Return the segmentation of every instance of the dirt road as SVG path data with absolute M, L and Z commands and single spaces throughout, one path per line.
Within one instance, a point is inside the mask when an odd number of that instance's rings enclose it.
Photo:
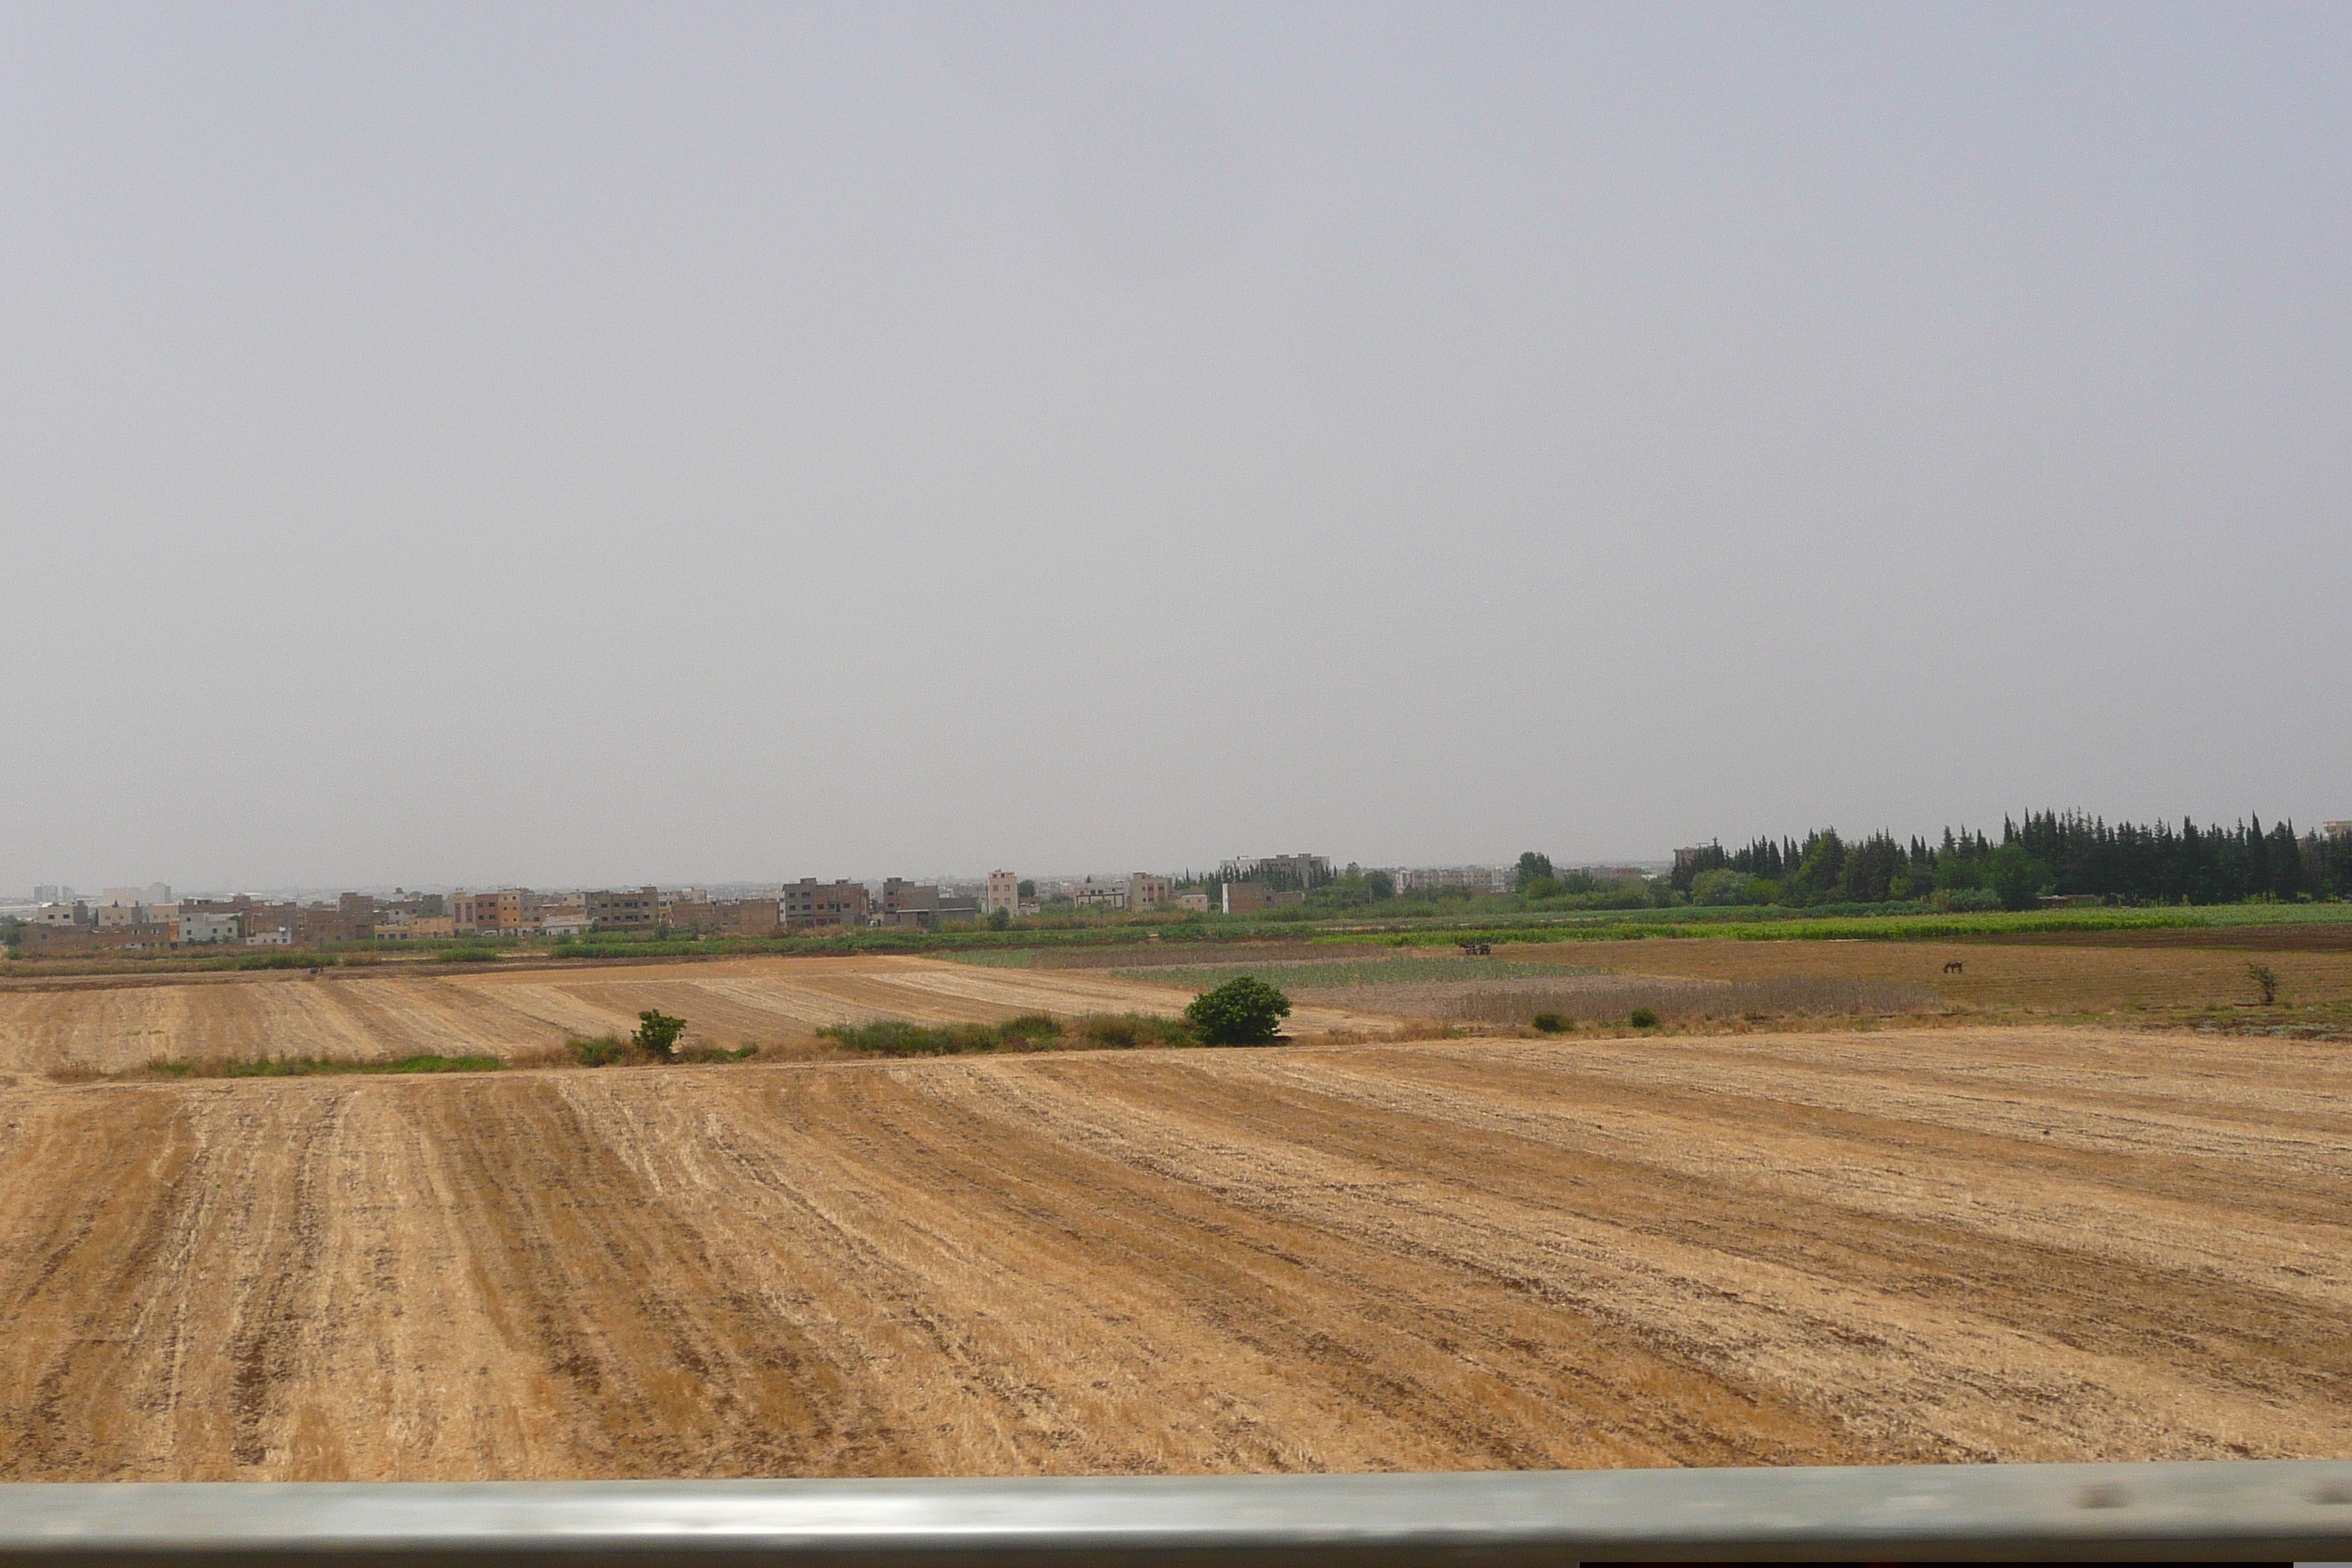
M 802 1066 L 512 1072 L 473 1079 L 346 1079 L 63 1085 L 22 1074 L 0 1082 L 0 1470 L 8 1479 L 402 1478 L 1165 1471 L 2352 1454 L 2352 1067 L 2340 1053 L 2277 1042 L 2037 1029 L 1932 1031 L 1137 1053 Z
M 921 1023 L 995 1022 L 1029 1012 L 1179 1014 L 1193 994 L 1099 973 L 985 968 L 915 957 L 882 955 L 836 958 L 768 957 L 689 963 L 519 967 L 421 975 L 383 969 L 259 973 L 130 980 L 17 982 L 0 986 L 0 1069 L 121 1071 L 154 1061 L 305 1057 L 372 1061 L 425 1053 L 514 1058 L 560 1046 L 566 1037 L 629 1033 L 641 1009 L 656 1008 L 689 1020 L 688 1041 L 725 1048 L 807 1039 L 820 1026 L 898 1017 Z M 1289 1022 L 1297 1033 L 1387 1028 L 1396 1020 L 1334 1008 L 1304 1007 Z

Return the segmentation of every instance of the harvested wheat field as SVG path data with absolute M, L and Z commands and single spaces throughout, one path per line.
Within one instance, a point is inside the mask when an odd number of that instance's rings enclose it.
M 22 1075 L 0 1082 L 0 1475 L 19 1479 L 434 1478 L 1198 1471 L 2352 1455 L 2352 1065 L 2337 1048 L 2113 1031 L 1947 1028 L 1931 1031 L 1421 1044 L 391 1078 L 62 1085 Z
M 122 978 L 22 980 L 0 984 L 0 1068 L 117 1072 L 152 1061 L 245 1060 L 282 1056 L 373 1061 L 425 1053 L 521 1058 L 559 1047 L 568 1037 L 629 1032 L 641 1010 L 655 1007 L 689 1020 L 689 1042 L 724 1048 L 807 1040 L 820 1026 L 897 1017 L 920 1023 L 996 1022 L 1028 1012 L 1179 1014 L 1193 994 L 1098 973 L 992 969 L 900 955 L 832 958 L 769 957 L 674 963 L 487 965 L 461 973 L 401 973 L 400 967 Z M 1309 1006 L 1293 1016 L 1294 1031 L 1315 1033 L 1390 1027 L 1396 1019 Z

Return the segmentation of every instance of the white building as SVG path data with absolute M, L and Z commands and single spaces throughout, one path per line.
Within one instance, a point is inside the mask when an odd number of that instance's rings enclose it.
M 178 918 L 179 940 L 183 944 L 211 944 L 237 942 L 240 937 L 240 917 L 236 912 L 189 912 Z
M 87 906 L 75 902 L 43 902 L 35 911 L 31 923 L 47 926 L 78 926 L 89 923 Z
M 1399 868 L 1393 872 L 1397 889 L 1401 892 L 1418 889 L 1463 888 L 1496 892 L 1510 891 L 1514 868 L 1496 866 L 1464 866 L 1445 868 Z
M 1124 885 L 1113 883 L 1096 883 L 1089 878 L 1080 884 L 1068 884 L 1068 892 L 1074 903 L 1080 909 L 1099 909 L 1122 910 L 1127 907 L 1128 889 Z
M 244 943 L 249 946 L 270 946 L 291 947 L 293 943 L 293 933 L 288 929 L 281 926 L 271 930 L 257 931 L 245 937 Z

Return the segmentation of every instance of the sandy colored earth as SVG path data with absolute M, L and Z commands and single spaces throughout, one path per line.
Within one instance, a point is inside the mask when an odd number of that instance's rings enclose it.
M 808 1038 L 819 1026 L 896 1017 L 918 1022 L 997 1021 L 1029 1012 L 1180 1014 L 1193 994 L 1099 973 L 986 968 L 905 956 L 780 957 L 660 963 L 520 966 L 428 974 L 363 969 L 156 977 L 15 981 L 0 986 L 0 1069 L 119 1071 L 158 1060 L 305 1057 L 371 1061 L 428 1053 L 515 1058 L 560 1047 L 567 1037 L 631 1032 L 640 1011 L 653 1007 L 689 1020 L 688 1042 L 727 1048 Z M 1389 1027 L 1394 1018 L 1306 1006 L 1289 1020 L 1294 1032 L 1314 1033 Z
M 1187 1471 L 2352 1455 L 2352 1068 L 2339 1047 L 2086 1029 L 1969 1029 L 1441 1043 L 823 1064 L 74 1085 L 0 1074 L 0 1475 L 24 1479 L 401 1478 Z M 450 988 L 486 1016 L 539 1017 L 548 981 L 518 974 Z

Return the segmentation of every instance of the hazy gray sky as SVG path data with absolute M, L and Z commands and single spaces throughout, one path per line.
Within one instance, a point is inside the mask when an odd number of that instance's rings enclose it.
M 1225 854 L 1304 847 L 1372 863 L 1654 855 L 1707 836 L 1981 823 L 2043 804 L 2130 816 L 2352 817 L 2352 8 L 2115 7 L 425 6 L 0 8 L 0 572 L 11 655 L 0 699 L 0 884 L 558 883 L 1203 865 Z

